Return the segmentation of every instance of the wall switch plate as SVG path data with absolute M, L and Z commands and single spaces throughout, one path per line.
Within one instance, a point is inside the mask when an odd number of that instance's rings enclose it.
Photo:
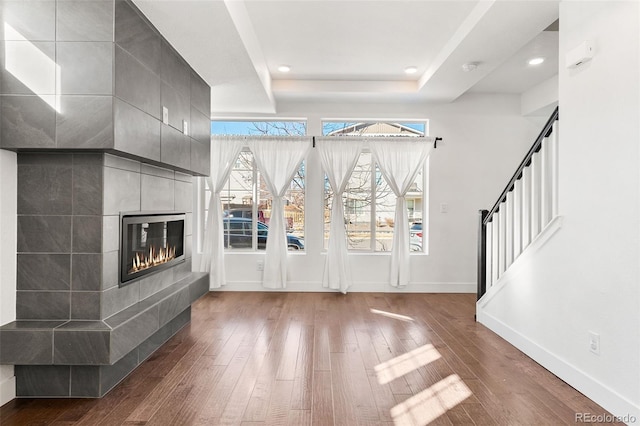
M 168 108 L 163 106 L 162 109 L 162 120 L 163 124 L 168 125 Z
M 446 203 L 441 203 L 440 206 L 440 213 L 448 213 L 449 209 L 449 205 Z
M 188 127 L 188 122 L 187 120 L 183 120 L 182 125 L 183 129 L 183 133 L 184 135 L 188 135 L 189 134 Z
M 600 335 L 594 332 L 589 332 L 589 351 L 597 355 L 600 355 Z

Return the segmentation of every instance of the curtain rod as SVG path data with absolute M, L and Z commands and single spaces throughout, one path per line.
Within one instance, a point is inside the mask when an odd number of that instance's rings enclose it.
M 444 139 L 441 137 L 435 137 L 434 144 L 434 149 L 438 148 L 437 147 L 437 143 L 438 141 L 442 141 Z M 316 138 L 314 135 L 312 138 L 312 147 L 315 148 L 316 146 Z

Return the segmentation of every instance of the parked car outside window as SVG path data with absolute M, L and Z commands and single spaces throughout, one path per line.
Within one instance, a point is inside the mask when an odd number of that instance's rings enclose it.
M 414 222 L 410 228 L 410 251 L 422 251 L 423 232 L 422 231 L 422 222 Z
M 224 229 L 224 244 L 225 248 L 240 249 L 251 249 L 253 233 L 252 226 L 252 219 L 243 217 L 226 217 L 223 219 Z M 260 251 L 266 249 L 266 245 L 268 233 L 268 226 L 264 223 L 257 221 L 257 247 Z M 289 250 L 304 250 L 304 240 L 301 238 L 287 232 L 287 244 Z

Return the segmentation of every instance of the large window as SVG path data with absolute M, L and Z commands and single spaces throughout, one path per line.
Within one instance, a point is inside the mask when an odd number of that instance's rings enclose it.
M 348 248 L 353 251 L 370 251 L 383 252 L 392 250 L 396 202 L 396 198 L 377 166 L 370 151 L 365 147 L 359 158 L 343 196 L 345 223 L 347 228 Z M 366 122 L 348 122 L 328 121 L 323 123 L 323 134 L 330 136 L 369 136 L 374 137 L 391 136 L 421 137 L 425 135 L 426 123 Z M 419 173 L 406 197 L 410 226 L 410 249 L 415 252 L 427 252 L 426 241 L 422 232 L 426 232 L 426 216 L 426 190 L 427 165 Z M 327 247 L 330 230 L 331 207 L 333 195 L 325 176 L 324 228 L 325 248 Z
M 343 196 L 344 208 L 349 250 L 356 252 L 389 252 L 392 248 L 395 214 L 396 198 L 376 164 L 370 151 L 366 147 L 361 154 Z M 251 151 L 247 147 L 239 156 L 230 177 L 221 194 L 222 206 L 225 216 L 225 246 L 227 250 L 240 251 L 260 250 L 265 248 L 272 207 L 272 199 L 257 168 Z M 323 123 L 323 134 L 344 137 L 353 136 L 396 136 L 419 137 L 424 136 L 427 130 L 427 122 L 361 122 L 327 121 Z M 286 202 L 285 211 L 289 248 L 293 250 L 305 249 L 305 190 L 307 184 L 322 185 L 322 182 L 308 183 L 306 179 L 308 164 L 304 161 L 291 182 L 285 198 Z M 428 195 L 428 159 L 425 168 L 421 170 L 406 196 L 410 230 L 410 247 L 413 252 L 427 253 Z M 219 135 L 283 135 L 300 136 L 306 134 L 306 121 L 212 121 L 212 133 Z M 330 227 L 331 206 L 333 194 L 325 176 L 324 183 L 324 201 L 322 205 L 324 218 L 324 248 L 328 246 Z M 202 204 L 199 211 L 205 211 L 200 224 L 205 226 L 210 194 L 203 179 L 200 184 Z
M 247 148 L 241 152 L 221 195 L 222 207 L 224 214 L 224 245 L 227 250 L 265 250 L 272 207 L 272 198 L 256 165 L 252 152 Z M 304 250 L 305 168 L 304 160 L 291 182 L 285 196 L 285 217 L 287 228 L 287 242 L 290 250 Z M 212 134 L 225 135 L 289 135 L 293 136 L 305 135 L 307 123 L 298 121 L 212 121 Z M 204 187 L 205 198 L 209 199 L 206 194 L 208 188 Z

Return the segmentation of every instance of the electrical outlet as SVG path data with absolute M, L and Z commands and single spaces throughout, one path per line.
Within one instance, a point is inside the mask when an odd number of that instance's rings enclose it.
M 259 271 L 263 271 L 264 269 L 264 261 L 262 260 L 258 260 L 257 265 L 257 270 Z
M 599 334 L 590 331 L 589 334 L 589 351 L 597 355 L 600 355 L 600 338 Z
M 441 203 L 440 206 L 440 213 L 448 213 L 449 209 L 449 205 L 446 203 Z

